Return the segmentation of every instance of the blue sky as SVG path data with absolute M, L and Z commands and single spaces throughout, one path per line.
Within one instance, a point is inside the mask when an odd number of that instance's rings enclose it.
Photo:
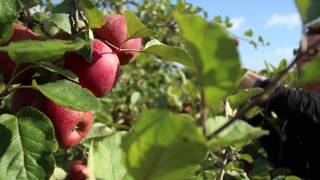
M 186 1 L 201 7 L 208 12 L 209 17 L 207 18 L 211 20 L 214 16 L 219 15 L 223 17 L 228 15 L 234 22 L 234 27 L 231 31 L 236 35 L 243 36 L 244 31 L 249 28 L 253 29 L 255 37 L 262 35 L 265 40 L 271 43 L 269 47 L 263 47 L 261 46 L 256 50 L 245 41 L 240 41 L 239 51 L 241 56 L 241 60 L 244 67 L 254 70 L 261 70 L 264 66 L 264 61 L 267 61 L 273 64 L 277 65 L 282 58 L 285 58 L 291 61 L 292 55 L 292 49 L 298 47 L 301 33 L 301 24 L 299 15 L 293 0 L 270 0 L 266 1 L 258 0 L 188 0 Z

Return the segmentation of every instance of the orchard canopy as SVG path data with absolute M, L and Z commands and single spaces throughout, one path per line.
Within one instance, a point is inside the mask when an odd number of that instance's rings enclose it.
M 269 135 L 269 130 L 258 125 L 254 125 L 247 120 L 264 112 L 259 103 L 270 96 L 270 91 L 280 80 L 291 87 L 298 87 L 308 82 L 316 80 L 319 75 L 319 60 L 304 68 L 298 78 L 295 66 L 296 58 L 291 62 L 284 60 L 277 66 L 266 63 L 266 67 L 259 72 L 273 82 L 268 88 L 240 88 L 240 83 L 246 71 L 241 64 L 238 47 L 240 43 L 248 43 L 254 48 L 264 48 L 270 44 L 261 36 L 254 38 L 254 30 L 250 29 L 238 36 L 230 31 L 233 24 L 227 14 L 217 14 L 213 19 L 209 19 L 205 10 L 183 0 L 65 0 L 61 1 L 41 0 L 0 0 L 0 180 L 70 179 L 75 180 L 87 179 L 94 180 L 184 180 L 239 179 L 301 179 L 287 167 L 280 168 L 269 159 L 259 138 Z M 303 25 L 301 43 L 306 43 L 305 33 L 309 30 L 319 31 L 320 3 L 312 0 L 295 0 L 296 5 L 300 13 Z M 298 56 L 308 51 L 308 47 L 303 46 L 294 52 Z M 275 128 L 279 128 L 276 114 L 273 113 L 271 119 Z

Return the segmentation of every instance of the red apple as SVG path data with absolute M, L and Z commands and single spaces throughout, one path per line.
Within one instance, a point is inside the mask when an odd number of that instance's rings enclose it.
M 142 47 L 142 39 L 138 38 L 127 40 L 128 36 L 125 18 L 123 15 L 115 14 L 105 15 L 106 24 L 102 27 L 98 29 L 95 29 L 94 31 L 97 37 L 101 39 L 106 40 L 115 46 L 119 48 L 126 49 L 140 50 Z M 117 54 L 118 55 L 120 60 L 120 64 L 123 65 L 127 64 L 133 61 L 137 55 L 138 54 L 137 52 L 127 51 L 119 51 L 116 49 L 114 49 Z
M 27 106 L 31 106 L 35 108 L 39 108 L 41 103 L 41 101 L 43 98 L 43 97 L 40 92 L 37 91 L 32 89 L 18 89 L 12 94 L 11 105 L 11 110 L 15 113 L 16 113 L 23 107 Z
M 82 161 L 78 160 L 74 161 L 69 169 L 69 172 L 66 179 L 69 180 L 85 180 L 89 173 L 88 171 L 89 171 L 87 167 L 84 165 Z
M 51 120 L 54 126 L 55 130 L 56 137 L 61 147 L 66 148 L 70 148 L 75 146 L 80 143 L 81 140 L 88 134 L 89 130 L 92 126 L 93 120 L 93 112 L 86 112 L 78 111 L 68 108 L 62 106 L 57 104 L 46 98 L 41 102 L 41 109 Z
M 20 24 L 13 23 L 13 34 L 9 42 L 14 42 L 26 40 L 40 40 L 41 38 L 31 30 L 28 28 Z M 10 78 L 13 71 L 16 65 L 16 63 L 10 59 L 9 55 L 8 54 L 4 52 L 0 52 L 0 73 L 2 73 L 7 81 Z M 18 69 L 18 71 L 25 68 L 28 65 L 22 63 Z M 29 73 L 21 74 L 19 77 L 20 80 L 23 77 L 21 76 L 26 76 L 30 75 L 30 71 Z
M 66 59 L 65 68 L 69 69 L 75 73 L 79 77 L 79 81 L 82 86 L 88 89 L 92 92 L 98 97 L 104 96 L 111 91 L 117 80 L 118 75 L 119 71 L 119 60 L 116 54 L 106 44 L 96 39 L 93 42 L 93 54 L 91 63 L 86 62 L 83 57 L 76 53 L 71 53 L 67 54 Z

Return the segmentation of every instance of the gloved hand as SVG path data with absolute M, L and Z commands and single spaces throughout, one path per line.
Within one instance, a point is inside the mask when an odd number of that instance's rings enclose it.
M 267 79 L 267 78 L 259 74 L 255 73 L 251 71 L 247 71 L 243 77 L 240 83 L 240 87 L 242 88 L 246 88 L 259 87 L 259 83 L 262 82 Z

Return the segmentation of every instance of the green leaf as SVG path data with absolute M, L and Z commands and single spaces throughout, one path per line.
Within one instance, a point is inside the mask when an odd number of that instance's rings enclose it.
M 69 14 L 61 13 L 55 13 L 57 14 L 52 14 L 49 20 L 51 22 L 57 26 L 57 27 L 66 32 L 70 34 L 72 33 L 72 27 L 71 27 Z
M 320 80 L 320 73 L 319 69 L 320 65 L 320 58 L 319 58 L 312 60 L 312 61 L 304 66 L 301 72 L 300 81 L 305 84 L 308 83 L 316 82 L 316 81 Z
M 5 43 L 10 39 L 13 34 L 13 32 L 12 23 L 7 23 L 1 24 L 0 22 L 0 45 L 4 44 Z
M 83 57 L 84 57 L 85 61 L 89 63 L 91 63 L 92 59 L 92 53 L 93 39 L 94 39 L 92 30 L 88 28 L 87 29 L 87 30 L 83 32 L 80 33 L 79 36 L 80 37 L 84 40 L 85 40 L 86 44 L 83 48 L 78 51 L 79 54 Z
M 0 116 L 0 132 L 1 136 L 0 157 L 0 179 L 4 179 L 8 180 L 13 179 L 22 179 L 26 180 L 33 179 L 48 179 L 54 171 L 54 160 L 52 154 L 59 148 L 55 138 L 53 125 L 49 119 L 42 113 L 32 108 L 26 107 L 17 113 L 17 117 L 7 114 Z
M 67 174 L 64 170 L 64 169 L 57 167 L 54 169 L 54 173 L 52 175 L 49 180 L 64 180 L 66 178 Z
M 228 16 L 226 16 L 224 22 L 224 23 L 227 28 L 231 28 L 233 25 L 233 24 Z
M 71 71 L 67 69 L 64 69 L 58 66 L 52 64 L 36 63 L 34 63 L 43 68 L 44 68 L 49 71 L 52 72 L 59 74 L 67 78 L 76 82 L 79 82 L 79 80 L 77 76 L 78 75 L 76 75 Z
M 217 23 L 222 23 L 222 17 L 220 16 L 215 16 L 214 18 L 214 22 Z
M 92 1 L 88 0 L 80 0 L 79 5 L 80 7 L 84 12 L 87 18 L 89 23 L 89 27 L 92 28 L 100 28 L 105 24 L 105 20 L 102 12 L 100 11 L 99 10 Z
M 111 129 L 104 124 L 100 123 L 94 123 L 92 128 L 91 128 L 89 132 L 85 138 L 87 140 L 95 139 L 99 139 L 104 137 L 109 136 L 113 133 L 112 129 Z
M 285 180 L 300 180 L 302 179 L 296 176 L 290 175 L 292 176 L 289 176 L 285 177 Z
M 268 134 L 268 131 L 264 130 L 259 127 L 254 127 L 244 121 L 240 120 L 237 120 L 237 121 L 225 129 L 211 140 L 209 141 L 209 145 L 212 150 L 218 150 L 223 147 L 225 146 L 238 144 L 243 143 L 247 143 L 248 141 L 256 139 L 260 137 Z M 228 120 L 228 119 L 222 116 L 216 116 L 218 117 L 208 119 L 207 124 L 209 134 L 215 131 L 224 125 Z
M 234 109 L 238 108 L 246 103 L 251 98 L 263 92 L 264 90 L 261 88 L 253 88 L 249 89 L 244 89 L 240 90 L 235 94 L 228 97 L 228 100 L 232 109 Z
M 270 176 L 270 172 L 271 172 L 273 168 L 271 163 L 269 161 L 259 158 L 261 159 L 255 159 L 255 160 L 252 165 L 253 165 L 253 167 L 249 174 L 252 179 L 271 179 Z
M 265 45 L 264 40 L 262 36 L 258 36 L 258 41 L 262 44 L 264 45 L 264 43 Z
M 87 162 L 89 171 L 89 178 L 87 179 L 92 180 L 96 180 L 95 174 L 95 170 L 94 163 L 95 165 L 93 151 L 94 150 L 93 145 L 94 141 L 92 139 L 90 142 L 89 152 L 88 163 Z M 98 178 L 97 180 L 99 180 Z
M 140 37 L 142 38 L 147 37 L 149 37 L 155 34 L 155 32 L 151 30 L 148 29 L 139 19 L 134 13 L 130 11 L 126 11 L 124 15 L 125 16 L 127 31 L 128 34 L 127 39 L 132 39 Z
M 318 18 L 320 15 L 319 9 L 320 7 L 320 1 L 316 0 L 295 0 L 297 6 L 301 16 L 304 23 L 304 24 L 309 23 L 314 20 L 318 19 Z
M 20 1 L 18 0 L 0 0 L 0 23 L 3 24 L 7 23 L 11 23 L 15 20 L 19 13 L 21 8 Z
M 182 108 L 183 102 L 181 101 L 182 93 L 181 95 L 182 91 L 181 93 L 181 87 L 175 86 L 169 86 L 167 92 L 169 100 L 170 98 L 176 106 Z
M 30 62 L 53 58 L 63 56 L 65 52 L 74 51 L 76 51 L 82 48 L 85 44 L 85 42 L 80 38 L 75 38 L 77 39 L 71 41 L 57 40 L 38 41 L 36 40 L 29 40 L 17 42 L 13 42 L 9 44 L 10 45 L 4 47 L 0 47 L 0 51 L 5 51 L 9 53 L 10 58 L 17 62 Z
M 130 101 L 130 105 L 135 105 L 137 103 L 141 96 L 140 92 L 136 92 L 138 91 L 134 92 L 131 94 Z
M 252 29 L 248 29 L 248 30 L 244 32 L 245 36 L 250 37 L 254 36 L 253 35 L 253 30 Z
M 35 80 L 32 82 L 32 86 L 37 89 L 45 96 L 57 104 L 80 111 L 93 111 L 98 109 L 99 107 L 99 102 L 95 96 L 89 91 L 83 88 L 79 85 L 70 81 L 66 80 L 60 80 L 53 82 L 41 85 L 38 85 L 36 81 Z
M 256 50 L 257 48 L 257 43 L 255 41 L 251 40 L 249 42 L 250 46 L 251 44 Z
M 0 92 L 2 92 L 5 87 L 4 78 L 4 77 L 0 72 Z
M 277 68 L 276 69 L 276 73 L 280 73 L 287 68 L 287 60 L 285 59 L 281 59 L 281 60 Z
M 184 50 L 179 48 L 175 47 L 168 46 L 155 39 L 148 42 L 143 50 L 144 52 L 152 54 L 164 60 L 176 62 L 184 65 L 192 69 L 196 68 L 195 67 L 192 57 Z
M 198 78 L 203 87 L 205 100 L 208 105 L 212 107 L 216 105 L 218 101 L 222 100 L 226 95 L 233 91 L 238 85 L 241 76 L 239 55 L 237 51 L 236 43 L 234 43 L 234 39 L 226 32 L 224 28 L 219 25 L 207 22 L 206 20 L 201 17 L 190 15 L 175 14 L 175 16 L 180 27 L 183 37 L 185 38 L 188 49 L 193 58 L 196 65 Z
M 195 172 L 199 164 L 204 158 L 207 149 L 203 135 L 196 127 L 193 119 L 189 116 L 175 114 L 165 110 L 150 110 L 142 112 L 140 117 L 133 126 L 132 129 L 123 140 L 122 147 L 126 155 L 125 160 L 127 169 L 129 173 L 134 179 L 155 180 L 182 179 L 192 176 Z
M 37 12 L 33 14 L 32 13 L 32 18 L 35 18 L 33 19 L 40 22 L 44 22 L 48 20 L 49 19 L 50 19 L 49 15 L 44 12 Z
M 252 163 L 254 161 L 253 157 L 249 154 L 240 154 L 240 157 L 239 158 L 248 162 L 248 163 Z
M 122 137 L 125 135 L 125 132 L 117 132 L 107 137 L 100 141 L 95 141 L 93 145 L 93 155 L 95 171 L 95 175 L 97 179 L 102 178 L 100 179 L 117 180 L 124 179 L 125 176 L 127 176 L 127 171 L 125 166 L 123 162 L 123 153 L 120 146 Z

